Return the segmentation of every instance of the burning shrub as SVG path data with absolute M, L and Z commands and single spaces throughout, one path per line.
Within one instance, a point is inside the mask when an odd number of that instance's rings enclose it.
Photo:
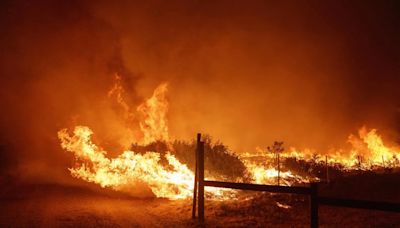
M 220 178 L 224 180 L 237 181 L 243 181 L 248 182 L 251 178 L 245 165 L 236 154 L 229 150 L 229 148 L 220 141 L 213 142 L 211 136 L 207 135 L 202 139 L 204 140 L 205 158 L 205 169 L 207 173 L 212 173 L 214 178 Z M 196 141 L 194 140 L 189 142 L 187 141 L 176 140 L 171 143 L 160 141 L 156 141 L 146 145 L 132 144 L 130 149 L 138 153 L 145 153 L 149 151 L 159 152 L 161 156 L 160 162 L 164 165 L 167 165 L 165 155 L 168 151 L 184 164 L 186 164 L 189 169 L 194 172 L 195 168 L 195 157 Z
M 225 145 L 219 141 L 213 142 L 211 137 L 207 134 L 204 138 L 203 136 L 205 155 L 205 169 L 212 173 L 217 175 L 224 179 L 247 182 L 250 181 L 250 176 L 246 167 L 242 160 Z

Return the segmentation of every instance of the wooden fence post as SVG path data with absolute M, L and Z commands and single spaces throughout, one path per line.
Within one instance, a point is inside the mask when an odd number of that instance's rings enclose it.
M 278 184 L 277 182 L 278 187 L 280 184 L 280 155 L 278 152 L 277 156 L 278 170 L 278 182 L 277 180 Z
M 318 187 L 317 183 L 311 183 L 310 186 L 310 191 L 311 189 L 310 196 L 310 218 L 311 216 L 310 227 L 313 228 L 318 228 Z
M 328 184 L 330 183 L 329 172 L 328 158 L 326 154 L 325 158 L 326 172 L 326 180 Z
M 192 215 L 192 219 L 194 219 L 196 216 L 196 203 L 197 197 L 198 179 L 198 156 L 199 144 L 201 139 L 201 135 L 199 132 L 197 135 L 197 143 L 195 151 L 195 173 L 194 182 L 193 199 Z
M 205 224 L 204 223 L 204 142 L 200 142 L 199 144 L 198 157 L 198 204 L 198 216 L 200 224 L 201 225 Z

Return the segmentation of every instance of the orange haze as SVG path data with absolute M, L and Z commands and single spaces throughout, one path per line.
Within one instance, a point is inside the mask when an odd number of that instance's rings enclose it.
M 131 1 L 49 1 L 6 0 L 1 3 L 0 13 L 2 33 L 0 40 L 1 108 L 1 173 L 20 174 L 22 178 L 42 178 L 46 180 L 71 181 L 66 167 L 70 167 L 71 155 L 61 150 L 56 133 L 60 129 L 77 125 L 89 126 L 96 134 L 96 139 L 113 157 L 128 146 L 130 137 L 140 135 L 139 116 L 123 116 L 124 108 L 110 98 L 116 94 L 106 95 L 113 87 L 115 75 L 119 75 L 126 94 L 125 103 L 136 108 L 161 82 L 168 82 L 169 87 L 169 139 L 192 139 L 197 132 L 207 133 L 220 140 L 236 151 L 251 151 L 257 146 L 265 147 L 275 140 L 282 140 L 288 145 L 300 148 L 311 147 L 321 151 L 344 146 L 348 135 L 364 124 L 380 129 L 379 133 L 394 143 L 399 137 L 399 56 L 399 6 L 397 2 L 360 1 L 291 3 L 271 1 Z M 127 131 L 126 125 L 137 127 Z

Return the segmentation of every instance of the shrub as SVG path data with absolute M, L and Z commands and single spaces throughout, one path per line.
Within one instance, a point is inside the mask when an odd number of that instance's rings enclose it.
M 203 137 L 204 145 L 205 177 L 208 178 L 209 174 L 211 174 L 213 178 L 232 181 L 250 181 L 250 176 L 246 167 L 236 154 L 230 151 L 229 148 L 219 141 L 213 142 L 210 136 L 207 135 Z M 165 155 L 168 151 L 176 157 L 181 163 L 186 164 L 191 171 L 195 171 L 195 151 L 197 144 L 196 140 L 190 141 L 186 141 L 176 140 L 171 143 L 167 143 L 162 141 L 158 141 L 145 145 L 132 144 L 131 150 L 137 153 L 144 153 L 150 151 L 160 153 L 161 161 L 162 165 L 167 165 Z

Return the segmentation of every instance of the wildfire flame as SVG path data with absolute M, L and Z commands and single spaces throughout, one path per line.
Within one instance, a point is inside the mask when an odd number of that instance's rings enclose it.
M 126 151 L 116 158 L 110 159 L 106 157 L 108 153 L 93 143 L 91 139 L 93 133 L 88 127 L 80 126 L 76 126 L 71 137 L 68 133 L 66 128 L 58 132 L 58 136 L 61 141 L 62 148 L 66 150 L 74 153 L 77 159 L 84 162 L 76 168 L 69 168 L 72 176 L 91 182 L 97 183 L 103 187 L 109 187 L 119 190 L 133 183 L 142 182 L 146 183 L 157 197 L 162 197 L 174 199 L 185 198 L 190 196 L 193 185 L 193 173 L 188 169 L 186 165 L 182 164 L 172 155 L 167 152 L 166 158 L 172 169 L 168 170 L 159 163 L 160 159 L 160 154 L 155 152 L 148 152 L 144 154 L 136 154 L 132 151 Z
M 89 182 L 97 183 L 102 187 L 110 187 L 116 190 L 121 190 L 125 191 L 130 188 L 134 188 L 137 183 L 145 183 L 157 197 L 173 199 L 179 199 L 186 198 L 192 195 L 194 180 L 194 174 L 172 154 L 168 152 L 164 155 L 169 165 L 160 164 L 161 157 L 160 153 L 151 151 L 142 154 L 127 150 L 117 157 L 112 159 L 108 158 L 105 150 L 93 143 L 91 138 L 93 134 L 92 130 L 86 126 L 75 126 L 72 136 L 69 134 L 68 129 L 63 129 L 58 132 L 58 137 L 61 142 L 61 147 L 65 150 L 73 153 L 77 162 L 76 167 L 68 169 L 73 177 L 79 178 Z M 141 118 L 139 125 L 144 137 L 136 139 L 137 141 L 144 145 L 160 140 L 168 143 L 169 139 L 167 116 L 168 106 L 168 102 L 166 98 L 167 84 L 165 83 L 157 87 L 153 93 L 153 95 L 142 104 L 138 106 L 137 110 Z M 121 84 L 121 80 L 120 76 L 116 75 L 116 83 L 108 93 L 109 97 L 115 96 L 117 101 L 126 113 L 125 118 L 132 116 L 132 110 L 125 101 L 124 96 L 124 90 Z M 207 194 L 216 198 L 232 196 L 233 191 L 218 189 L 207 189 Z
M 348 138 L 351 148 L 347 153 L 344 149 L 330 151 L 324 156 L 320 156 L 316 155 L 315 151 L 309 149 L 299 150 L 293 148 L 284 156 L 291 157 L 295 157 L 307 160 L 314 160 L 314 162 L 325 162 L 325 158 L 329 164 L 339 164 L 348 170 L 357 169 L 363 169 L 363 170 L 380 168 L 385 167 L 392 168 L 400 166 L 399 160 L 400 150 L 399 148 L 389 147 L 384 144 L 381 136 L 377 134 L 377 129 L 372 129 L 368 130 L 365 126 L 358 131 L 358 137 L 351 134 Z
M 151 98 L 139 106 L 138 106 L 137 110 L 145 119 L 139 123 L 141 129 L 144 135 L 143 136 L 142 144 L 146 145 L 150 143 L 158 140 L 162 141 L 167 142 L 169 141 L 169 137 L 167 117 L 168 107 L 168 100 L 166 99 L 167 85 L 165 82 L 156 88 Z
M 306 177 L 294 174 L 290 171 L 278 171 L 276 168 L 258 164 L 245 160 L 243 160 L 245 165 L 247 169 L 250 173 L 252 177 L 254 183 L 259 184 L 269 184 L 273 185 L 277 183 L 276 178 L 277 180 L 278 174 L 282 181 L 281 185 L 285 185 L 290 186 L 294 183 L 305 183 L 310 181 L 311 177 L 306 176 Z
M 93 131 L 87 126 L 75 126 L 71 135 L 66 128 L 57 132 L 63 149 L 74 154 L 77 162 L 75 167 L 69 169 L 72 176 L 90 182 L 96 183 L 103 187 L 110 187 L 116 190 L 121 190 L 129 188 L 134 188 L 137 183 L 145 183 L 156 196 L 172 199 L 180 199 L 190 197 L 193 191 L 194 173 L 185 165 L 169 152 L 164 156 L 169 165 L 161 165 L 161 154 L 152 150 L 145 153 L 136 153 L 130 150 L 125 151 L 114 159 L 107 158 L 107 152 L 92 141 Z M 282 159 L 292 158 L 301 159 L 311 162 L 326 162 L 330 164 L 339 164 L 348 170 L 355 169 L 372 169 L 378 167 L 400 167 L 399 156 L 400 152 L 399 148 L 387 147 L 375 129 L 368 130 L 364 127 L 359 130 L 358 137 L 350 134 L 348 141 L 352 147 L 350 151 L 338 150 L 331 150 L 324 156 L 320 156 L 313 150 L 309 149 L 299 150 L 294 148 L 279 152 Z M 143 145 L 158 141 L 166 142 L 171 151 L 167 119 L 168 105 L 166 94 L 169 86 L 165 83 L 158 86 L 154 91 L 151 97 L 134 109 L 130 108 L 124 97 L 125 91 L 122 86 L 120 76 L 116 75 L 116 83 L 108 93 L 109 97 L 115 97 L 125 112 L 125 118 L 132 119 L 136 110 L 138 116 L 142 137 L 133 140 Z M 275 184 L 279 175 L 283 185 L 291 185 L 295 183 L 309 182 L 314 177 L 296 174 L 289 170 L 278 170 L 274 165 L 275 155 L 267 152 L 257 148 L 258 153 L 243 153 L 240 158 L 250 174 L 255 184 Z M 235 190 L 213 189 L 207 189 L 208 194 L 215 197 L 234 197 Z M 261 157 L 263 162 L 254 162 L 250 160 L 255 156 Z

